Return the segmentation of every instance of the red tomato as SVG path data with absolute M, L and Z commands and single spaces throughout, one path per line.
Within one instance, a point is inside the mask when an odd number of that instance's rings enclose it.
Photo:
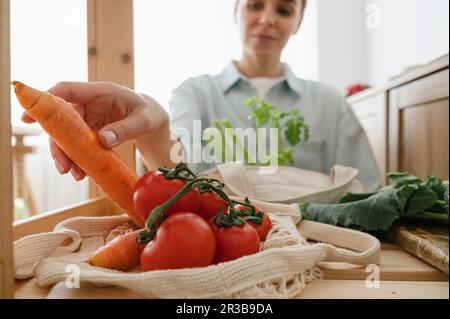
M 177 269 L 182 268 L 205 267 L 212 263 L 215 253 L 216 246 L 214 234 L 209 224 L 199 216 L 195 214 L 187 212 L 179 212 L 168 217 L 161 225 L 152 241 L 147 244 L 141 256 L 141 270 L 148 271 L 162 269 Z
M 205 192 L 201 193 L 201 197 L 200 206 L 198 210 L 198 214 L 202 217 L 207 221 L 208 221 L 213 217 L 220 212 L 220 207 L 225 214 L 228 210 L 228 203 L 215 192 Z
M 140 215 L 146 220 L 150 212 L 153 208 L 166 202 L 176 194 L 186 183 L 186 181 L 179 179 L 166 179 L 163 173 L 158 171 L 147 172 L 147 173 L 140 177 L 136 185 L 133 198 L 135 208 Z M 176 202 L 165 211 L 166 216 L 182 211 L 196 213 L 198 210 L 200 203 L 200 193 L 197 189 L 193 189 L 185 194 Z
M 214 259 L 214 263 L 217 263 L 229 261 L 248 255 L 254 254 L 260 251 L 260 240 L 258 234 L 254 228 L 253 228 L 247 223 L 241 226 L 219 227 L 211 220 L 210 224 L 214 232 L 216 240 L 216 253 Z
M 268 233 L 272 227 L 272 224 L 269 217 L 267 213 L 264 213 L 262 220 L 262 224 L 257 224 L 248 219 L 247 223 L 253 227 L 257 232 L 261 241 L 264 241 L 266 238 Z M 241 211 L 245 211 L 249 209 L 249 208 L 243 205 L 239 204 L 235 206 L 235 209 Z M 261 208 L 255 207 L 255 211 L 256 213 L 261 212 Z

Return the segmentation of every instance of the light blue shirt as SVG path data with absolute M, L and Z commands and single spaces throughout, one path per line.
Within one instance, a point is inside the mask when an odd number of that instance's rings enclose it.
M 360 172 L 357 178 L 365 185 L 368 190 L 373 190 L 380 186 L 378 173 L 374 158 L 365 133 L 351 108 L 342 95 L 336 90 L 324 84 L 297 78 L 286 64 L 283 64 L 284 70 L 284 79 L 269 90 L 264 99 L 276 106 L 286 110 L 298 109 L 310 128 L 310 137 L 307 142 L 297 144 L 293 155 L 295 166 L 300 168 L 329 174 L 333 165 L 337 164 L 358 168 Z M 194 131 L 193 120 L 201 120 L 202 130 L 213 125 L 214 120 L 226 118 L 230 120 L 234 127 L 246 128 L 255 126 L 249 118 L 249 109 L 243 105 L 244 100 L 257 95 L 256 89 L 252 86 L 247 78 L 239 72 L 235 65 L 232 61 L 220 74 L 214 76 L 204 75 L 188 79 L 173 91 L 169 107 L 171 132 L 181 137 L 180 128 L 185 129 L 191 133 L 191 141 L 181 139 L 185 149 L 189 149 L 188 145 L 193 143 L 192 138 Z M 195 169 L 200 171 L 210 168 L 213 164 L 200 163 Z M 192 154 L 186 151 L 187 159 L 192 159 Z

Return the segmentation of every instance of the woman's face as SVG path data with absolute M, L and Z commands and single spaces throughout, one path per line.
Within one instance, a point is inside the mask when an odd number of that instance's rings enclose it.
M 239 26 L 245 54 L 249 55 L 253 57 L 266 59 L 269 58 L 279 58 L 282 50 L 291 36 L 296 33 L 302 20 L 301 0 L 238 0 L 236 6 L 236 16 Z

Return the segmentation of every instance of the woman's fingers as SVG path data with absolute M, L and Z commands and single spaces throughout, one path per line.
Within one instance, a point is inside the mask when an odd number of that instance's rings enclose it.
M 73 177 L 76 181 L 79 181 L 83 179 L 86 175 L 84 171 L 75 164 L 74 163 L 71 169 L 71 173 Z
M 140 109 L 141 110 L 136 110 L 123 119 L 106 125 L 99 131 L 99 135 L 101 143 L 106 147 L 111 148 L 119 145 L 124 142 L 128 140 L 133 139 L 139 135 L 147 133 L 149 128 L 150 118 L 148 110 Z
M 73 165 L 73 163 L 66 155 L 60 147 L 51 139 L 49 139 L 50 151 L 51 155 L 55 162 L 55 165 L 58 170 L 60 174 L 64 174 L 68 173 L 71 169 Z
M 80 181 L 86 176 L 85 172 L 74 163 L 70 160 L 60 147 L 50 138 L 49 144 L 50 142 L 50 151 L 53 158 L 55 162 L 55 165 L 59 173 L 63 175 L 70 172 L 76 181 Z
M 51 138 L 49 142 L 50 146 L 50 149 L 51 155 L 55 162 L 55 165 L 60 174 L 66 174 L 71 170 L 73 163 L 66 155 L 58 145 L 57 145 Z
M 63 99 L 68 102 L 78 104 L 84 104 L 88 103 L 102 95 L 111 95 L 113 90 L 111 86 L 106 83 L 79 82 L 78 82 L 60 82 L 56 84 L 56 85 L 46 91 Z
M 90 97 L 89 95 L 79 91 L 81 89 L 87 84 L 88 85 L 92 83 L 65 82 L 60 82 L 47 91 L 50 93 L 57 96 L 62 98 L 71 103 L 75 103 L 68 100 L 79 99 L 89 99 Z M 33 123 L 36 121 L 25 112 L 22 113 L 21 119 L 24 123 L 29 124 Z M 85 110 L 83 105 L 73 104 L 74 108 L 79 112 L 82 117 L 84 117 Z M 91 94 L 95 94 L 95 90 L 91 90 Z
M 23 112 L 21 119 L 24 123 L 29 124 L 34 123 L 35 121 L 34 119 L 29 116 L 26 112 Z
M 30 124 L 35 123 L 35 120 L 31 117 L 25 112 L 23 112 L 21 118 L 22 122 L 27 123 L 25 124 Z M 73 107 L 79 112 L 82 117 L 84 117 L 85 113 L 85 108 L 81 105 L 73 104 Z

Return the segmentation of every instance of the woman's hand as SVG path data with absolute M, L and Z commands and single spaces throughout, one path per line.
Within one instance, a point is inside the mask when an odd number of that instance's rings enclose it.
M 48 92 L 63 99 L 72 104 L 92 129 L 98 133 L 101 143 L 108 148 L 115 147 L 128 140 L 141 140 L 139 144 L 151 143 L 152 136 L 169 136 L 169 117 L 163 108 L 154 100 L 147 96 L 139 94 L 132 90 L 114 83 L 106 82 L 60 82 L 48 90 Z M 85 178 L 85 173 L 74 163 L 69 159 L 63 151 L 54 141 L 50 139 L 50 151 L 58 170 L 62 175 L 70 172 L 77 181 Z M 33 119 L 25 112 L 22 116 L 22 121 L 26 123 L 34 123 Z

